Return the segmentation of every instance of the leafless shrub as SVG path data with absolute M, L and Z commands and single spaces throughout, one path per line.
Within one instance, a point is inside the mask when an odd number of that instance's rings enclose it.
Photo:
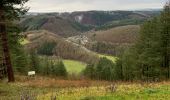
M 116 92 L 117 86 L 116 88 L 116 83 L 115 85 L 114 83 L 110 85 L 105 87 L 105 90 L 108 92 Z

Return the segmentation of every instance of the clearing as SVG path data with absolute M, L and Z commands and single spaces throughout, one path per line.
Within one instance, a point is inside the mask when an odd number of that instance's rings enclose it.
M 65 66 L 69 74 L 73 74 L 72 73 L 76 74 L 80 74 L 83 70 L 84 68 L 85 70 L 86 64 L 85 63 L 73 60 L 63 60 Z

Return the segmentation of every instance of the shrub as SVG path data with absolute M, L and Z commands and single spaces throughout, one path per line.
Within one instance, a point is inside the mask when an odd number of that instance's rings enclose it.
M 88 65 L 84 71 L 84 75 L 89 78 L 93 79 L 104 80 L 110 80 L 108 81 L 114 80 L 114 72 L 115 64 L 110 60 L 104 57 L 102 58 L 100 58 L 99 62 L 96 64 Z
M 38 54 L 51 56 L 52 54 L 53 56 L 53 52 L 56 45 L 56 43 L 44 43 L 37 51 Z

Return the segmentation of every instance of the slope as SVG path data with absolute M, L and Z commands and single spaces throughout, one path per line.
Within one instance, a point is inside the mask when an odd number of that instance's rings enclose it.
M 40 30 L 38 31 L 31 31 L 23 33 L 28 41 L 29 41 L 25 46 L 26 50 L 30 51 L 34 51 L 41 55 L 53 56 L 57 56 L 62 58 L 65 59 L 69 59 L 76 60 L 88 63 L 96 62 L 98 60 L 98 56 L 92 52 L 85 48 L 77 44 L 67 41 L 63 38 L 53 33 L 44 30 Z
M 21 25 L 25 31 L 36 30 L 46 30 L 52 32 L 61 36 L 67 37 L 69 36 L 78 35 L 80 32 L 73 27 L 73 22 L 71 22 L 67 20 L 60 17 L 58 17 L 54 15 L 43 14 L 43 15 L 32 16 L 30 17 L 24 18 L 21 22 L 20 21 Z
M 116 44 L 129 43 L 133 43 L 135 40 L 139 32 L 140 28 L 138 25 L 126 25 L 128 26 L 124 26 L 113 28 L 108 30 L 100 31 L 95 31 L 87 33 L 87 37 L 88 37 L 94 40 L 101 42 L 108 42 Z

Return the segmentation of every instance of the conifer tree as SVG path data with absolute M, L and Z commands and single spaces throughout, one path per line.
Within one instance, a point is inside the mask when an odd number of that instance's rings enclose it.
M 2 47 L 4 55 L 5 63 L 7 67 L 8 79 L 9 82 L 13 82 L 15 81 L 14 76 L 13 70 L 11 62 L 10 53 L 8 42 L 7 33 L 7 28 L 6 26 L 7 22 L 11 22 L 16 19 L 20 19 L 18 18 L 28 10 L 23 7 L 23 5 L 29 0 L 1 0 L 0 3 L 0 37 L 2 41 Z
M 169 3 L 168 1 L 164 7 L 164 9 L 162 13 L 161 14 L 160 20 L 161 24 L 160 22 L 161 29 L 161 33 L 160 37 L 161 35 L 161 41 L 162 39 L 161 44 L 162 60 L 162 67 L 166 68 L 167 72 L 168 70 L 167 77 L 168 78 L 170 78 L 170 68 L 169 70 L 170 64 L 170 0 Z

